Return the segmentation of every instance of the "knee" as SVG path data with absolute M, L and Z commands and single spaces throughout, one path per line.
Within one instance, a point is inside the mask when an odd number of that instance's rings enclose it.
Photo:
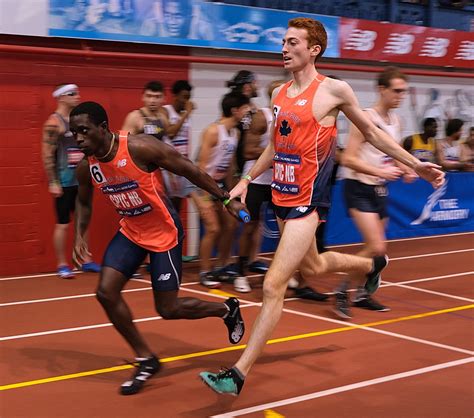
M 284 297 L 286 286 L 281 284 L 267 275 L 264 280 L 263 289 L 263 300 L 271 300 L 284 299 Z
M 386 254 L 387 250 L 387 246 L 385 242 L 381 241 L 382 242 L 375 242 L 373 243 L 368 247 L 370 254 L 369 254 L 371 257 L 378 256 Z
M 161 306 L 156 306 L 156 309 L 158 313 L 163 319 L 168 320 L 178 319 L 181 317 L 179 307 L 175 305 L 174 306 L 170 306 L 160 305 Z
M 116 303 L 118 298 L 117 297 L 114 293 L 103 287 L 99 287 L 96 291 L 96 298 L 102 306 L 107 307 L 105 306 L 110 306 Z

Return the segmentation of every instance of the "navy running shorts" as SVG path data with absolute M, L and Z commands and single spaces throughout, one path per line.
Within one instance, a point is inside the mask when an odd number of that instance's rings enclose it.
M 251 221 L 259 221 L 262 204 L 266 202 L 270 205 L 273 205 L 271 200 L 272 196 L 271 186 L 269 185 L 258 184 L 250 183 L 248 186 L 248 190 L 245 203 L 248 209 L 249 213 L 251 217 Z
M 120 272 L 128 279 L 134 274 L 143 262 L 148 253 L 150 256 L 150 270 L 152 286 L 155 291 L 171 291 L 178 290 L 180 286 L 182 274 L 182 240 L 173 248 L 164 252 L 156 252 L 150 251 L 140 246 L 129 239 L 125 235 L 118 231 L 108 246 L 104 255 L 102 266 L 110 267 Z
M 383 185 L 377 185 L 379 186 L 365 184 L 353 179 L 344 180 L 343 188 L 344 200 L 348 209 L 356 209 L 362 212 L 373 213 L 378 213 L 380 220 L 388 217 L 386 205 L 386 198 L 388 194 L 387 186 Z
M 72 186 L 70 187 L 63 187 L 63 195 L 59 197 L 55 198 L 55 206 L 56 212 L 57 224 L 70 224 L 70 214 L 75 211 L 75 207 L 76 199 L 78 191 L 78 186 Z
M 326 220 L 329 208 L 316 206 L 307 206 L 289 207 L 285 207 L 274 205 L 273 207 L 276 215 L 279 219 L 285 221 L 304 218 L 315 211 L 318 213 L 319 219 L 322 222 Z

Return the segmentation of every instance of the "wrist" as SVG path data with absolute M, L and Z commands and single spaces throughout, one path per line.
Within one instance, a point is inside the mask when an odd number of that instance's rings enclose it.
M 253 177 L 248 174 L 244 175 L 242 175 L 241 178 L 241 180 L 247 180 L 250 184 L 253 180 Z

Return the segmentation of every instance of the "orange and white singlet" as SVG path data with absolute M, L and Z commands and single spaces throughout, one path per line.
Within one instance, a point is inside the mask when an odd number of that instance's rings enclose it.
M 319 86 L 326 77 L 319 74 L 307 88 L 304 92 L 293 98 L 287 97 L 287 91 L 293 81 L 288 82 L 282 87 L 274 101 L 273 110 L 276 119 L 274 137 L 274 145 L 275 151 L 273 169 L 272 194 L 272 200 L 274 204 L 285 207 L 308 206 L 321 206 L 328 207 L 330 202 L 330 182 L 334 161 L 337 129 L 335 124 L 328 127 L 322 126 L 318 123 L 313 114 L 313 99 Z
M 139 168 L 134 162 L 128 150 L 128 132 L 121 131 L 118 140 L 118 149 L 114 159 L 109 162 L 102 162 L 93 157 L 88 157 L 91 176 L 94 186 L 102 192 L 121 217 L 120 223 L 121 227 L 120 231 L 128 238 L 145 249 L 156 252 L 162 252 L 170 250 L 178 244 L 180 223 L 174 211 L 169 209 L 169 204 L 163 189 L 160 170 L 148 173 Z

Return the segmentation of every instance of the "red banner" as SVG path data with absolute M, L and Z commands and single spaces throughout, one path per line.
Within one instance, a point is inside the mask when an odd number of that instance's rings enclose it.
M 449 67 L 458 67 L 474 69 L 474 33 L 409 25 L 392 24 L 366 20 L 341 18 L 340 29 L 340 57 L 348 59 L 382 61 L 387 62 Z

